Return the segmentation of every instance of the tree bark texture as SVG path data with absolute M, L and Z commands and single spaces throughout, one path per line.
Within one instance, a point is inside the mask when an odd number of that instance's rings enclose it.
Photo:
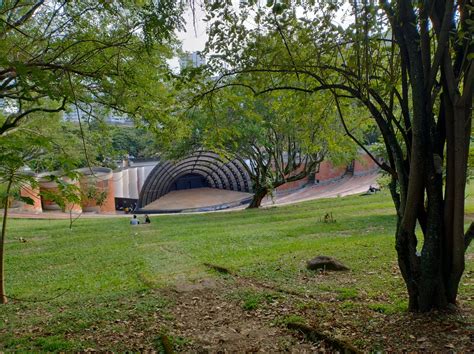
M 257 187 L 255 190 L 255 192 L 253 198 L 251 202 L 247 208 L 250 209 L 259 208 L 261 205 L 263 199 L 264 199 L 268 192 L 268 190 L 267 188 Z
M 401 53 L 403 62 L 407 64 L 412 109 L 410 123 L 410 137 L 409 152 L 404 163 L 395 165 L 400 192 L 391 186 L 392 195 L 397 211 L 396 247 L 400 269 L 406 284 L 409 296 L 409 310 L 424 312 L 456 303 L 459 283 L 464 270 L 464 256 L 469 232 L 464 235 L 464 198 L 467 175 L 467 166 L 472 116 L 472 62 L 464 67 L 464 86 L 461 91 L 456 85 L 454 61 L 448 51 L 449 41 L 447 34 L 450 29 L 450 22 L 454 14 L 453 1 L 446 1 L 431 12 L 437 12 L 435 20 L 442 20 L 435 28 L 440 61 L 428 61 L 427 50 L 430 46 L 429 38 L 418 25 L 428 18 L 428 11 L 416 12 L 410 0 L 394 1 L 395 11 L 388 12 Z M 439 69 L 441 76 L 442 91 L 438 113 L 433 112 L 432 78 Z M 416 230 L 418 224 L 423 234 L 423 243 L 420 250 Z M 443 166 L 446 172 L 446 181 L 443 189 Z M 388 149 L 392 148 L 387 142 L 386 132 L 382 131 Z M 408 176 L 404 190 L 403 174 Z
M 13 181 L 10 179 L 7 185 L 6 196 L 4 200 L 4 210 L 3 215 L 1 236 L 0 243 L 0 302 L 5 305 L 8 301 L 5 289 L 4 264 L 5 266 L 4 257 L 6 232 L 8 212 L 9 196 Z

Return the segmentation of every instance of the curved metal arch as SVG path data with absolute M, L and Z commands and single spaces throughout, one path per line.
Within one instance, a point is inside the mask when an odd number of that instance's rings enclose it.
M 215 165 L 218 170 L 222 172 L 228 181 L 233 182 L 229 174 L 230 168 L 228 172 L 228 168 L 220 158 L 220 156 L 214 153 L 208 152 L 197 152 L 197 153 L 190 156 L 186 159 L 197 157 L 196 162 L 201 161 L 205 161 L 205 163 Z M 235 190 L 233 186 L 234 183 L 226 183 L 227 186 L 228 184 L 230 189 Z M 226 189 L 228 188 L 223 188 Z
M 194 156 L 192 155 L 181 161 L 176 165 L 177 169 L 194 161 L 194 166 L 206 166 L 210 168 L 213 172 L 213 173 L 218 175 L 222 182 L 222 184 L 219 188 L 223 189 L 227 189 L 241 191 L 236 185 L 237 179 L 233 175 L 232 170 L 227 166 L 226 166 L 216 153 L 212 155 L 208 153 L 206 154 L 202 154 L 197 155 L 198 159 L 193 159 Z
M 190 173 L 194 173 L 198 174 L 202 176 L 208 180 L 210 179 L 214 182 L 210 183 L 210 184 L 212 188 L 222 189 L 224 189 L 219 186 L 222 185 L 222 181 L 219 181 L 215 182 L 210 175 L 207 170 L 202 169 L 204 168 L 197 167 L 192 170 L 192 172 L 186 171 L 182 171 L 176 174 L 173 179 L 169 180 L 167 180 L 166 185 L 166 186 L 163 191 L 163 195 L 168 193 L 170 190 L 172 185 L 177 179 Z
M 162 181 L 161 188 L 156 192 L 160 197 L 163 195 L 168 193 L 172 184 L 175 180 L 184 175 L 195 172 L 206 178 L 210 178 L 213 180 L 213 184 L 215 188 L 223 189 L 219 186 L 224 182 L 220 179 L 215 178 L 212 174 L 208 173 L 213 170 L 206 170 L 206 166 L 202 166 L 196 167 L 194 164 L 191 169 L 189 165 L 187 168 L 178 170 L 176 169 L 172 171 L 172 175 L 167 179 Z M 155 200 L 159 198 L 153 199 Z
M 251 192 L 251 180 L 245 168 L 238 159 L 232 160 L 225 160 L 218 154 L 208 151 L 198 151 L 174 163 L 167 161 L 162 161 L 153 168 L 146 180 L 140 193 L 138 205 L 141 208 L 168 193 L 172 184 L 180 177 L 189 173 L 196 173 L 204 177 L 209 183 L 211 187 L 221 189 L 226 189 L 244 192 Z
M 247 171 L 246 167 L 244 167 L 242 162 L 238 159 L 230 160 L 223 160 L 220 155 L 214 153 L 210 153 L 215 155 L 218 160 L 226 167 L 229 169 L 234 176 L 236 183 L 242 186 L 239 190 L 243 192 L 252 192 L 252 186 L 251 179 Z
M 244 172 L 245 170 L 234 161 L 230 161 L 224 164 L 232 171 L 232 172 L 236 181 L 239 190 L 242 191 L 249 191 L 249 187 L 247 183 L 246 185 L 247 180 L 245 179 L 245 175 L 246 176 Z
M 174 179 L 178 178 L 175 176 L 185 170 L 188 173 L 192 173 L 195 169 L 199 168 L 203 169 L 206 168 L 209 170 L 208 174 L 210 173 L 216 181 L 220 181 L 221 189 L 225 189 L 226 181 L 226 177 L 221 170 L 218 165 L 215 164 L 211 161 L 207 161 L 207 160 L 202 163 L 196 164 L 195 160 L 186 159 L 186 161 L 183 161 L 177 164 L 175 168 L 171 173 L 170 178 Z M 207 174 L 203 176 L 207 178 Z
M 240 162 L 237 160 L 223 160 L 220 155 L 208 151 L 205 155 L 199 155 L 202 157 L 211 158 L 216 161 L 219 162 L 219 166 L 223 171 L 230 182 L 232 182 L 232 185 L 230 185 L 230 189 L 245 192 L 249 192 L 248 183 L 245 187 L 245 177 L 244 179 L 245 174 L 242 173 L 242 166 L 240 166 Z M 234 188 L 234 184 L 236 185 Z
M 158 189 L 158 186 L 163 179 L 162 175 L 168 173 L 168 170 L 173 168 L 172 162 L 166 161 L 162 162 L 160 161 L 152 170 L 146 179 L 140 192 L 139 196 L 138 207 L 142 207 L 148 204 L 157 199 L 155 191 Z

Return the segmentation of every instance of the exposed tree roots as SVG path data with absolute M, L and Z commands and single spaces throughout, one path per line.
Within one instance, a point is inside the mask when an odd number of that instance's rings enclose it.
M 303 324 L 291 322 L 287 324 L 287 328 L 298 331 L 305 335 L 307 339 L 313 342 L 319 342 L 324 341 L 330 345 L 334 350 L 347 354 L 359 353 L 361 352 L 347 342 L 332 337 L 323 333 L 317 329 L 308 326 Z

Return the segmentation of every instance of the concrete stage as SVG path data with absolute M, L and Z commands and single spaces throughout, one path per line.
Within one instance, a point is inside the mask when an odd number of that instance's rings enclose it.
M 174 191 L 172 191 L 139 210 L 142 212 L 163 212 L 196 211 L 205 211 L 226 209 L 250 202 L 253 195 L 248 193 L 211 188 L 197 188 Z

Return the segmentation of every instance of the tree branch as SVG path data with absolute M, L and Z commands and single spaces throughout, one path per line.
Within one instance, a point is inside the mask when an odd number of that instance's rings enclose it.
M 333 95 L 335 99 L 337 110 L 345 131 L 348 136 L 361 148 L 367 153 L 367 154 L 379 167 L 387 172 L 393 176 L 396 176 L 396 171 L 395 171 L 389 166 L 385 163 L 380 163 L 376 157 L 351 133 L 348 128 L 343 115 L 340 105 L 338 95 L 334 92 L 332 91 Z
M 67 100 L 64 96 L 61 106 L 57 108 L 51 108 L 53 109 L 48 108 L 38 107 L 27 110 L 15 116 L 11 116 L 7 118 L 0 128 L 0 136 L 2 136 L 8 131 L 12 129 L 17 128 L 20 121 L 28 115 L 37 112 L 56 113 L 65 110 L 65 107 Z

